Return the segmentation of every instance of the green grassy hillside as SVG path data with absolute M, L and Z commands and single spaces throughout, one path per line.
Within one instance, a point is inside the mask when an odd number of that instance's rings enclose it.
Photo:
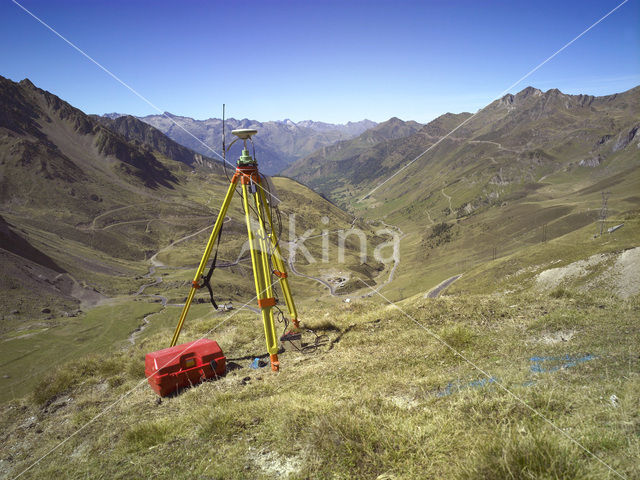
M 581 479 L 614 477 L 608 466 L 624 478 L 635 478 L 640 474 L 636 460 L 640 452 L 638 437 L 638 359 L 634 351 L 638 341 L 638 302 L 613 299 L 606 290 L 591 289 L 588 294 L 567 287 L 561 295 L 527 290 L 499 295 L 455 295 L 440 299 L 411 298 L 394 307 L 366 299 L 331 310 L 303 307 L 302 312 L 306 325 L 329 336 L 330 342 L 310 356 L 287 351 L 280 355 L 282 369 L 279 374 L 247 368 L 253 357 L 262 350 L 262 339 L 253 316 L 242 312 L 203 317 L 187 324 L 184 340 L 215 337 L 236 369 L 219 381 L 205 383 L 158 404 L 142 373 L 144 352 L 163 347 L 169 330 L 159 332 L 126 351 L 78 358 L 56 371 L 47 373 L 32 396 L 2 405 L 3 470 L 12 477 L 33 466 L 22 478 L 102 476 L 120 478 L 152 475 L 157 478 L 407 478 L 550 478 Z
M 640 109 L 640 87 L 619 94 L 602 97 L 565 95 L 557 90 L 542 91 L 529 87 L 515 95 L 508 95 L 484 108 L 472 118 L 470 114 L 445 114 L 408 137 L 378 142 L 368 149 L 334 161 L 332 156 L 319 151 L 313 164 L 327 167 L 296 174 L 301 180 L 366 221 L 383 221 L 398 226 L 405 234 L 402 243 L 398 280 L 385 287 L 386 294 L 397 300 L 430 288 L 450 277 L 467 272 L 494 259 L 518 254 L 521 249 L 580 231 L 584 240 L 600 230 L 597 223 L 602 205 L 602 193 L 607 192 L 610 227 L 617 219 L 637 215 L 640 199 L 636 193 L 640 182 L 638 163 L 638 113 Z M 439 141 L 463 122 L 467 122 L 450 136 Z M 637 245 L 637 240 L 629 239 L 629 246 Z
M 286 350 L 280 353 L 281 372 L 248 368 L 253 359 L 265 353 L 261 320 L 243 305 L 254 296 L 242 208 L 236 198 L 225 223 L 213 286 L 218 303 L 234 303 L 231 312 L 213 311 L 204 292 L 198 295 L 179 340 L 217 339 L 228 359 L 228 375 L 158 402 L 144 378 L 144 354 L 167 346 L 229 180 L 217 169 L 184 163 L 193 157 L 128 119 L 119 122 L 119 134 L 33 85 L 5 83 L 15 113 L 0 119 L 0 150 L 3 178 L 0 216 L 1 303 L 0 478 L 148 478 L 510 478 L 639 478 L 638 354 L 640 309 L 640 211 L 637 124 L 638 89 L 608 98 L 574 97 L 531 89 L 502 99 L 369 196 L 368 191 L 470 115 L 445 115 L 408 137 L 380 142 L 334 164 L 348 168 L 314 180 L 329 200 L 290 178 L 274 177 L 275 195 L 280 199 L 281 246 L 286 254 L 299 247 L 289 278 L 303 325 L 303 342 L 312 344 L 319 334 L 328 340 L 306 354 Z M 374 251 L 395 234 L 401 239 L 399 255 L 386 264 L 374 259 Z M 339 234 L 358 227 L 368 242 L 362 253 L 356 234 L 348 238 L 339 261 Z M 434 299 L 431 288 L 461 274 Z M 604 191 L 607 199 L 607 221 L 599 223 Z
M 126 117 L 109 122 L 100 122 L 26 81 L 17 84 L 2 78 L 0 100 L 12 106 L 0 127 L 2 187 L 0 191 L 0 251 L 3 273 L 0 283 L 0 341 L 4 343 L 0 356 L 5 371 L 0 380 L 0 399 L 4 400 L 30 392 L 44 371 L 86 352 L 115 350 L 147 335 L 147 316 L 156 313 L 148 332 L 177 323 L 180 307 L 159 303 L 180 304 L 184 301 L 229 183 L 220 165 L 203 163 L 195 153 L 174 143 L 160 132 L 135 119 Z M 296 299 L 306 298 L 312 303 L 328 289 L 316 279 L 328 265 L 322 258 L 323 229 L 327 231 L 329 261 L 336 260 L 338 240 L 336 231 L 351 229 L 353 218 L 304 186 L 288 179 L 278 178 L 273 181 L 281 203 L 282 249 L 288 259 L 291 241 L 307 247 L 313 261 L 297 256 L 301 276 L 292 275 L 291 284 Z M 218 268 L 213 281 L 217 301 L 241 305 L 255 297 L 249 253 L 246 249 L 247 232 L 240 197 L 236 195 L 227 216 L 218 261 L 231 266 Z M 361 271 L 358 245 L 347 241 L 342 274 Z M 374 284 L 385 276 L 384 266 L 372 265 L 365 278 Z M 142 324 L 145 328 L 135 339 L 131 336 Z M 311 238 L 303 243 L 298 240 L 306 231 Z M 368 237 L 374 237 L 371 228 L 362 225 Z M 330 296 L 325 302 L 335 303 L 341 300 Z M 205 302 L 204 293 L 196 300 Z

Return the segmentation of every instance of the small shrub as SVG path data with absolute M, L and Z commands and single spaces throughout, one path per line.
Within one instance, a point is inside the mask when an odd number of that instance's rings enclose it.
M 140 359 L 135 359 L 136 361 L 128 361 L 124 370 L 129 377 L 136 379 L 142 379 L 145 375 L 145 369 L 144 358 Z
M 427 238 L 427 244 L 430 248 L 434 248 L 443 244 L 450 242 L 452 238 L 452 225 L 445 222 L 441 222 L 433 226 L 430 234 Z
M 123 375 L 117 375 L 110 377 L 107 381 L 110 388 L 115 388 L 123 384 L 125 380 Z
M 241 433 L 249 427 L 242 419 L 238 412 L 229 408 L 216 408 L 196 420 L 199 425 L 198 434 L 202 439 L 211 440 L 215 438 L 229 440 Z
M 166 442 L 169 438 L 172 431 L 171 425 L 164 421 L 154 421 L 156 422 L 143 423 L 133 427 L 125 434 L 125 441 L 131 450 L 142 450 Z
M 557 287 L 549 293 L 549 297 L 557 299 L 562 298 L 569 298 L 572 296 L 570 292 L 566 289 L 563 287 Z
M 472 331 L 466 326 L 458 324 L 458 325 L 443 328 L 438 335 L 450 346 L 456 349 L 462 349 L 470 344 L 474 335 Z
M 335 323 L 328 319 L 322 319 L 322 320 L 306 322 L 304 326 L 307 328 L 318 331 L 340 331 L 340 329 Z
M 58 397 L 71 389 L 78 381 L 77 373 L 73 370 L 69 368 L 62 368 L 46 377 L 37 385 L 33 392 L 33 402 L 40 406 L 46 406 L 54 401 Z
M 315 471 L 323 465 L 330 464 L 336 478 L 376 478 L 383 463 L 388 454 L 387 448 L 389 443 L 382 432 L 381 423 L 373 418 L 361 414 L 333 411 L 330 415 L 317 417 L 304 434 L 304 443 L 310 446 L 313 453 L 306 468 Z
M 34 390 L 32 398 L 35 403 L 40 406 L 45 406 L 51 403 L 58 397 L 64 394 L 77 385 L 89 379 L 94 378 L 102 380 L 116 376 L 120 374 L 125 366 L 125 357 L 101 356 L 100 355 L 89 356 L 67 363 L 43 378 Z

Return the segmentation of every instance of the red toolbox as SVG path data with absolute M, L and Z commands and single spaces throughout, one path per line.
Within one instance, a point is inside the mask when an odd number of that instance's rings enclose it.
M 205 339 L 202 339 L 149 353 L 145 356 L 145 374 L 152 389 L 162 397 L 166 396 L 188 386 L 197 384 L 207 379 L 224 375 L 226 371 L 226 358 L 216 341 Z

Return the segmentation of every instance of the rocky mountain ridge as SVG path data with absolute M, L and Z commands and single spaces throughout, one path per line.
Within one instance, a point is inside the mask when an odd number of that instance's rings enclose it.
M 297 123 L 290 120 L 260 122 L 255 120 L 230 118 L 225 120 L 226 124 L 227 146 L 233 141 L 232 129 L 253 128 L 259 130 L 256 139 L 256 155 L 263 171 L 268 174 L 278 173 L 294 161 L 324 146 L 356 136 L 377 124 L 369 120 L 348 123 L 344 125 L 337 125 L 307 120 Z M 222 120 L 215 118 L 199 120 L 166 112 L 162 115 L 148 115 L 139 119 L 155 127 L 177 142 L 204 155 L 218 157 L 215 153 L 222 154 Z M 239 154 L 240 148 L 231 151 L 230 158 L 234 158 Z
M 284 172 L 346 206 L 358 194 L 363 195 L 400 170 L 376 195 L 397 195 L 393 190 L 407 180 L 412 184 L 425 178 L 438 179 L 439 188 L 464 181 L 475 186 L 467 189 L 466 197 L 482 186 L 484 198 L 501 194 L 492 185 L 501 185 L 500 191 L 516 189 L 519 184 L 536 181 L 548 175 L 573 172 L 577 168 L 606 168 L 601 174 L 634 166 L 631 160 L 638 150 L 628 146 L 635 143 L 640 125 L 640 86 L 622 93 L 600 97 L 585 95 L 567 95 L 554 88 L 545 92 L 530 86 L 515 94 L 508 94 L 488 105 L 477 113 L 444 114 L 411 134 L 397 138 L 382 139 L 365 148 L 361 137 L 340 144 L 340 150 L 333 148 L 322 149 L 292 165 Z M 406 190 L 403 184 L 402 196 L 408 198 Z M 465 201 L 480 202 L 479 197 Z M 462 124 L 454 133 L 448 134 Z

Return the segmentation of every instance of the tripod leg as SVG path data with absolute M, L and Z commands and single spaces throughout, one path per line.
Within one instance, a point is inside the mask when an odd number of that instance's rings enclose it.
M 280 277 L 280 283 L 288 310 L 292 320 L 293 325 L 297 328 L 299 327 L 299 323 L 297 311 L 291 292 L 288 280 L 288 274 L 284 264 L 282 254 L 279 245 L 277 236 L 273 227 L 273 222 L 270 210 L 266 205 L 266 197 L 263 189 L 259 188 L 259 194 L 266 213 L 266 217 L 269 223 L 271 233 L 270 237 L 274 252 L 273 251 L 272 260 L 275 267 L 278 271 L 277 276 Z
M 251 226 L 249 199 L 249 193 L 247 185 L 243 182 L 242 187 L 243 201 L 250 247 L 253 271 L 258 300 L 258 304 L 261 310 L 267 348 L 270 357 L 272 370 L 279 371 L 279 365 L 277 353 L 278 349 L 272 308 L 275 304 L 268 268 L 268 263 L 265 238 L 266 234 L 262 217 L 260 213 L 260 203 L 255 196 L 258 215 L 259 226 L 258 239 L 255 235 Z
M 191 289 L 188 296 L 182 311 L 180 318 L 173 335 L 170 346 L 172 347 L 176 345 L 179 336 L 184 322 L 196 292 L 199 287 L 198 283 L 202 275 L 207 263 L 213 247 L 224 221 L 228 207 L 233 196 L 238 179 L 236 175 L 234 175 L 227 192 L 213 229 L 207 244 L 201 261 L 194 278 Z

